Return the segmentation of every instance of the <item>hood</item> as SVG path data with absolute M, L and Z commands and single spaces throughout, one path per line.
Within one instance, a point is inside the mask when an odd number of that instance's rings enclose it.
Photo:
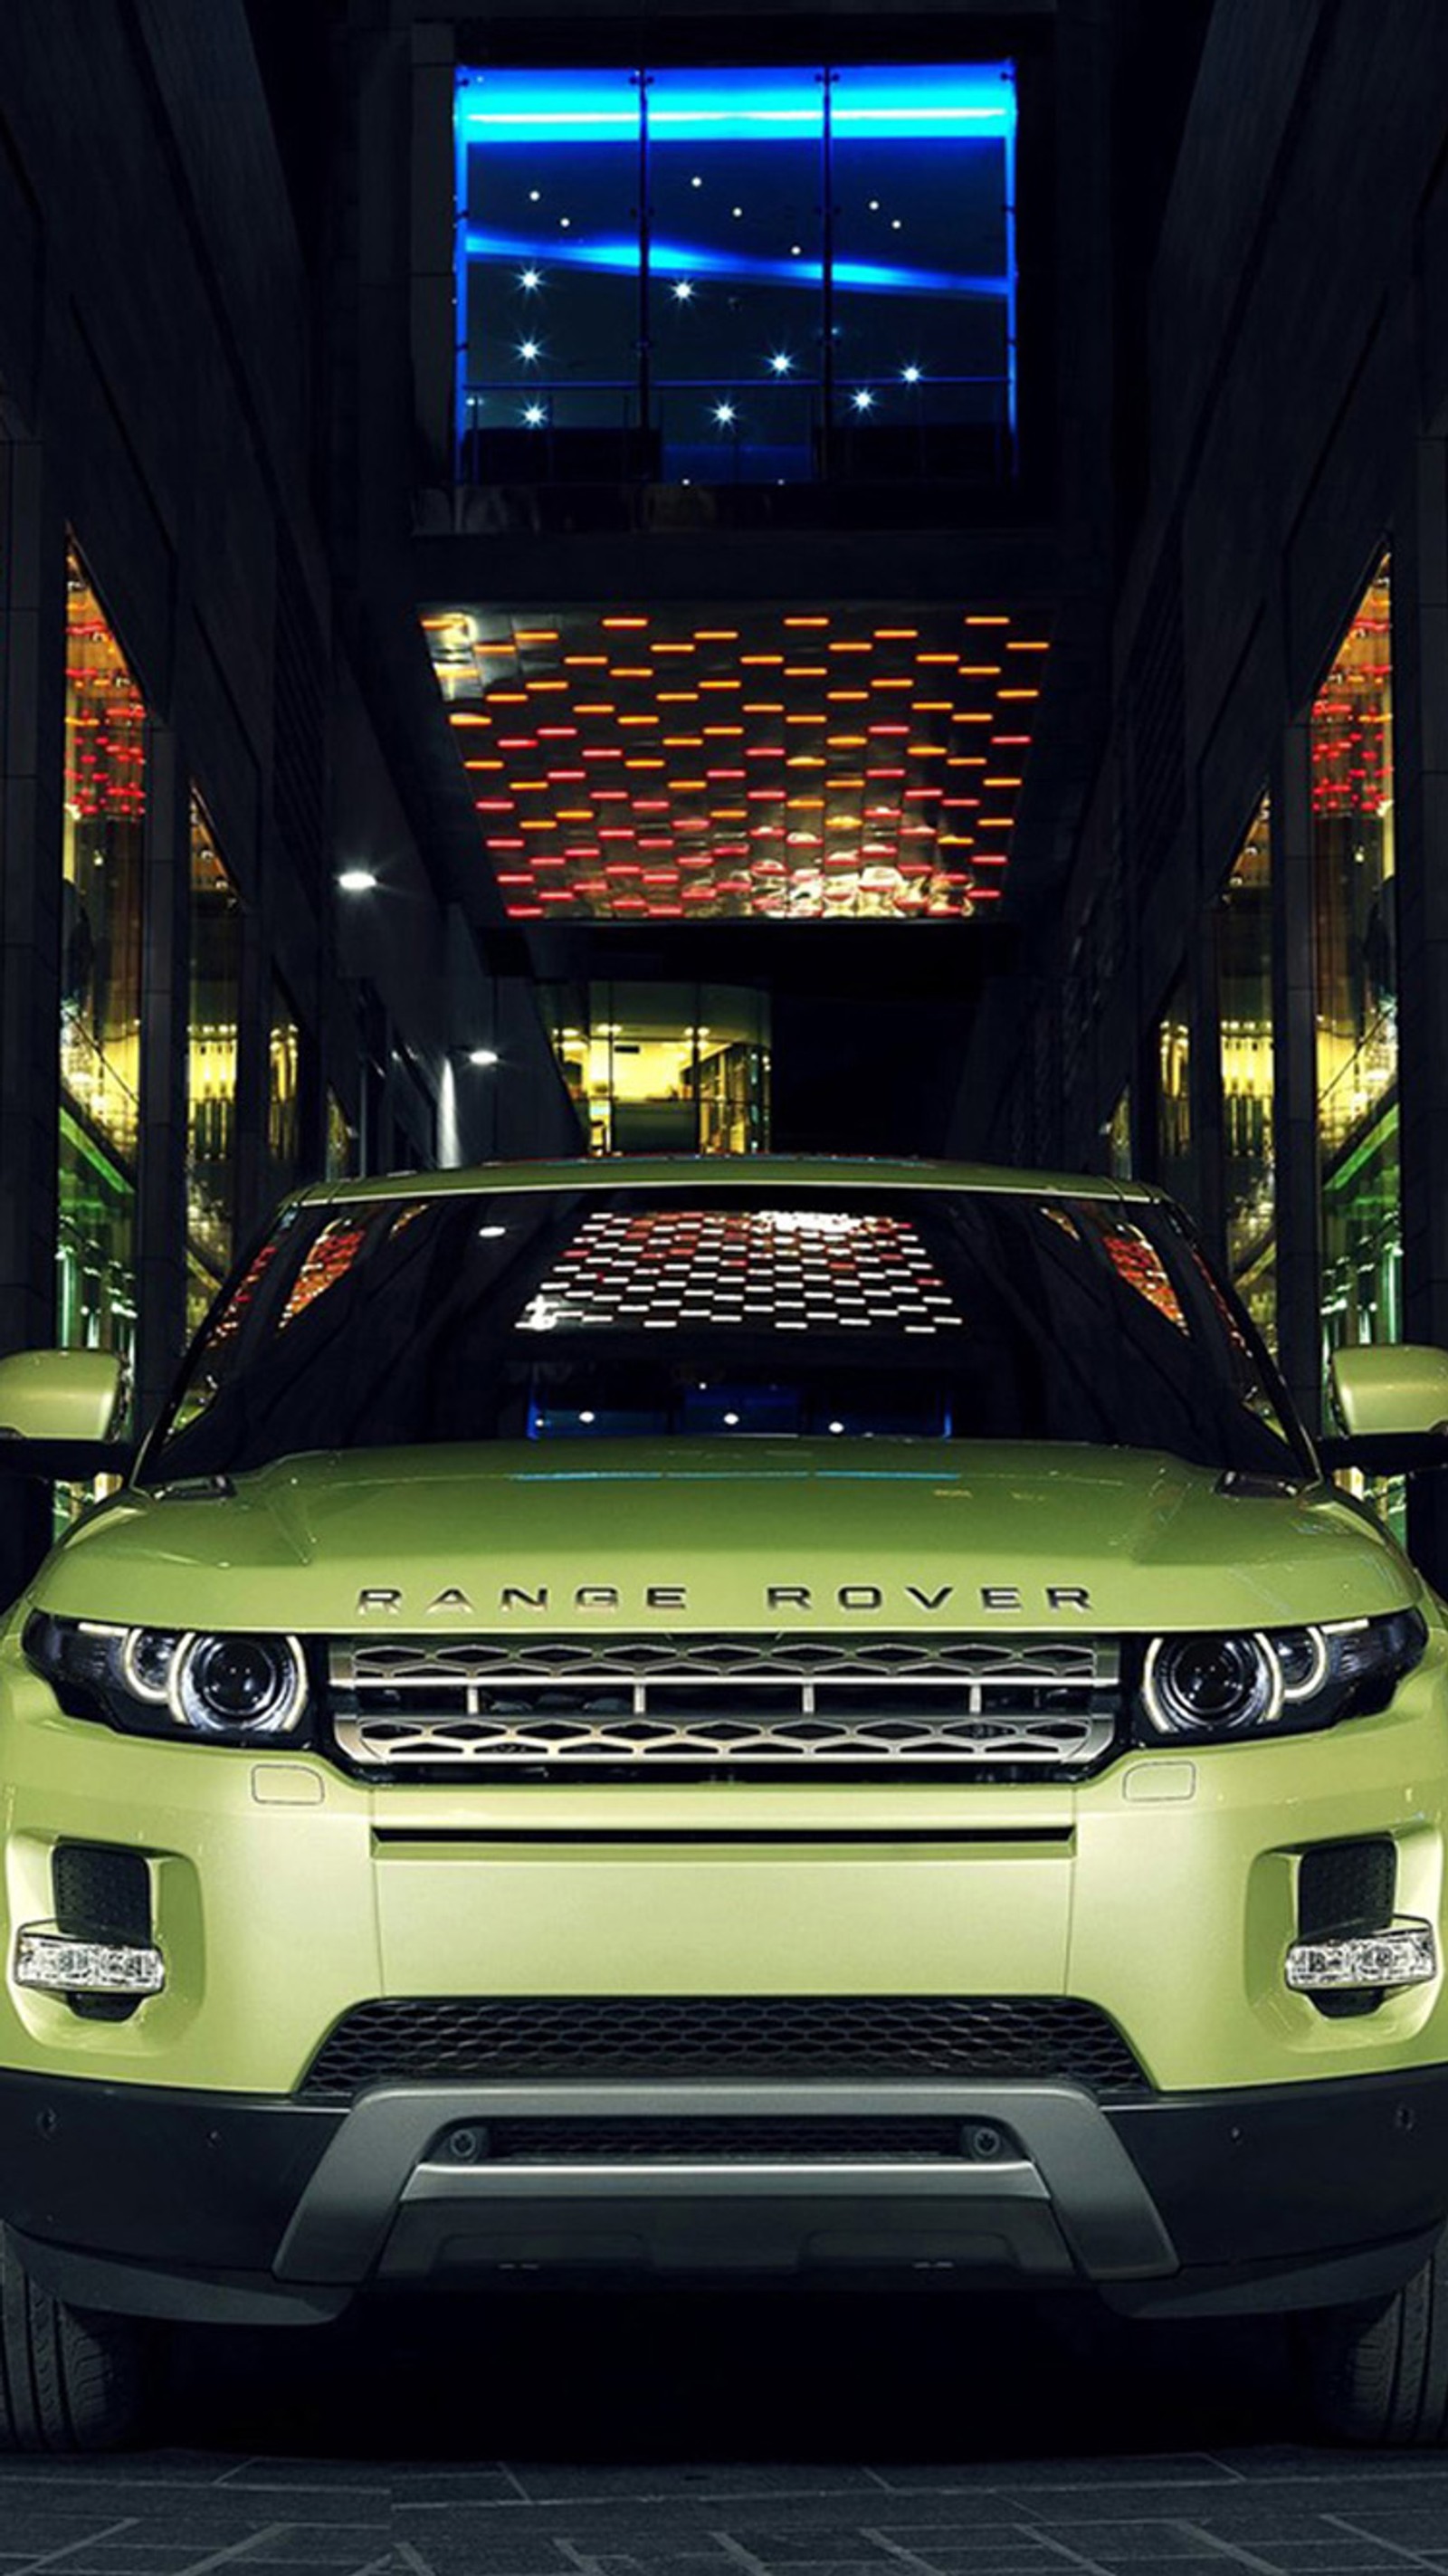
M 79 1526 L 46 1562 L 33 1596 L 56 1613 L 132 1623 L 332 1631 L 399 1624 L 435 1630 L 639 1627 L 761 1630 L 785 1626 L 1000 1627 L 1029 1633 L 1083 1625 L 1137 1631 L 1283 1625 L 1384 1612 L 1418 1597 L 1416 1577 L 1393 1543 L 1333 1489 L 1238 1488 L 1164 1455 L 1093 1447 L 740 1441 L 365 1451 L 297 1457 L 239 1479 L 232 1493 L 121 1494 Z

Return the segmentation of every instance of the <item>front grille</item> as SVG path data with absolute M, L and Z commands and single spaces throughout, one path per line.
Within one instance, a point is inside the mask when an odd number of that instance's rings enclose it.
M 329 1698 L 338 1751 L 357 1767 L 417 1773 L 458 1766 L 507 1770 L 709 1768 L 714 1771 L 897 1770 L 919 1765 L 977 1775 L 1087 1771 L 1111 1751 L 1120 1719 L 1120 1654 L 1116 1640 L 1100 1639 L 882 1636 L 720 1636 L 589 1638 L 350 1639 L 332 1646 Z
M 830 2162 L 971 2161 L 980 2153 L 971 2143 L 979 2129 L 948 2117 L 645 2117 L 636 2118 L 507 2118 L 466 2133 L 482 2161 L 490 2164 Z M 990 2156 L 1004 2151 L 1004 2140 L 992 2130 Z
M 960 1998 L 702 1997 L 382 1999 L 356 2007 L 332 2030 L 302 2084 L 305 2097 L 351 2098 L 367 2087 L 390 2082 L 742 2079 L 867 2081 L 905 2078 L 1075 2082 L 1103 2096 L 1140 2091 L 1146 2078 L 1125 2040 L 1102 2010 L 1082 2000 L 1056 1997 Z

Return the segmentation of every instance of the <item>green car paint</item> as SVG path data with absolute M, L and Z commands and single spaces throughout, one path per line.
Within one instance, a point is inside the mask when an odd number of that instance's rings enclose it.
M 1139 1185 L 941 1166 L 768 1161 L 500 1168 L 346 1184 L 301 1194 L 216 1310 L 134 1479 L 83 1519 L 45 1563 L 0 1640 L 0 1732 L 8 1973 L 0 1989 L 2 2079 L 158 2106 L 208 2101 L 303 2112 L 309 2069 L 347 2017 L 380 2003 L 561 1999 L 1044 1999 L 1089 2005 L 1135 2054 L 1142 2113 L 1199 2115 L 1200 2182 L 1152 2183 L 1169 2250 L 1123 2263 L 1117 2282 L 1211 2280 L 1228 2306 L 1221 2254 L 1193 2256 L 1189 2208 L 1253 2108 L 1342 2103 L 1381 2126 L 1389 2180 L 1396 2115 L 1422 2140 L 1443 2112 L 1448 2016 L 1442 1972 L 1342 2011 L 1286 1984 L 1283 1963 L 1299 1934 L 1302 1857 L 1320 1846 L 1389 1846 L 1395 1917 L 1442 1929 L 1448 1800 L 1448 1631 L 1441 1606 L 1386 1530 L 1319 1473 L 1259 1352 L 1245 1410 L 1278 1423 L 1276 1468 L 1097 1440 L 867 1430 L 770 1429 L 763 1412 L 783 1400 L 769 1359 L 738 1400 L 762 1428 L 598 1427 L 588 1405 L 562 1436 L 403 1440 L 247 1457 L 260 1396 L 233 1409 L 240 1466 L 206 1465 L 208 1428 L 233 1400 L 224 1377 L 297 1227 L 313 1247 L 272 1316 L 269 1368 L 324 1334 L 366 1226 L 403 1272 L 399 1217 L 453 1206 L 566 1225 L 600 1206 L 623 1244 L 633 1211 L 746 1212 L 746 1240 L 821 1282 L 813 1362 L 857 1293 L 840 1242 L 899 1250 L 870 1212 L 930 1234 L 931 1210 L 981 1202 L 1065 1229 L 1071 1262 L 1126 1243 L 1101 1293 L 1138 1299 L 1143 1367 L 1174 1370 L 1196 1276 L 1186 1239 L 1153 1271 L 1140 1246 L 1170 1215 Z M 302 1640 L 319 1703 L 334 1640 L 405 1641 L 432 1655 L 479 1640 L 608 1656 L 638 1638 L 830 1645 L 1114 1640 L 1135 1694 L 1149 1640 L 1348 1632 L 1408 1615 L 1417 1644 L 1383 1702 L 1309 1732 L 1269 1724 L 1237 1740 L 1154 1737 L 1133 1700 L 1106 1755 L 1087 1764 L 790 1764 L 552 1761 L 369 1770 L 341 1757 L 322 1717 L 270 1738 L 203 1741 L 160 1709 L 149 1733 L 74 1712 L 37 1664 L 37 1625 Z M 164 1990 L 108 2019 L 16 1979 L 17 1935 L 56 1916 L 54 1853 L 70 1843 L 144 1855 Z M 1355 2296 L 1364 2249 L 1409 2243 L 1448 2213 L 1448 2159 L 1436 2209 L 1418 2163 L 1380 2214 L 1369 2170 L 1357 2205 L 1334 2167 L 1328 2235 L 1287 2219 L 1242 2263 L 1241 2305 Z M 168 2278 L 164 2225 L 100 2217 L 88 2236 L 57 2220 L 53 2237 L 111 2261 L 91 2303 L 209 2314 L 195 2280 L 280 2279 L 296 2267 L 276 2229 L 257 2260 L 178 2261 L 193 2287 L 127 2291 L 124 2277 Z M 794 2266 L 827 2240 L 869 2264 L 939 2259 L 969 2277 L 1036 2265 L 1030 2249 L 982 2254 L 980 2229 L 872 2221 L 869 2165 L 851 2227 L 791 2238 Z M 683 2235 L 682 2269 L 749 2268 L 748 2224 L 716 2258 L 704 2223 Z M 589 2230 L 555 2243 L 533 2214 L 517 2222 L 529 2262 L 587 2263 Z M 862 1421 L 890 1378 L 873 1322 L 858 1322 Z M 454 2084 L 458 2116 L 489 2117 L 486 2069 Z M 944 1292 L 917 1333 L 954 1369 Z M 463 2221 L 419 2273 L 466 2265 Z M 640 2218 L 628 2260 L 676 2261 Z M 508 2203 L 479 2240 L 479 2270 L 498 2265 Z M 991 2075 L 992 2114 L 1011 2129 L 1011 2085 Z M 44 2192 L 7 2213 L 32 2242 Z M 934 1401 L 912 1344 L 909 1402 Z M 780 2266 L 774 2201 L 760 2267 Z M 525 1317 L 567 1272 L 541 1269 Z M 1222 1323 L 1243 1371 L 1251 1328 Z

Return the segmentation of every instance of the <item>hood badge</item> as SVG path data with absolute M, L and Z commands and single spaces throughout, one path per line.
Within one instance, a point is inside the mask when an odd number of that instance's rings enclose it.
M 831 1587 L 777 1584 L 764 1586 L 762 1607 L 769 1613 L 833 1611 L 867 1615 L 889 1614 L 892 1609 L 937 1616 L 952 1607 L 1006 1615 L 1039 1609 L 1052 1616 L 1090 1614 L 1090 1590 L 1080 1585 L 988 1585 L 966 1592 L 949 1583 L 930 1589 L 907 1583 L 892 1594 L 875 1583 L 852 1583 Z M 547 1614 L 551 1609 L 590 1613 L 618 1611 L 632 1605 L 620 1587 L 606 1584 L 565 1587 L 555 1593 L 547 1584 L 534 1587 L 502 1585 L 495 1598 L 502 1614 Z M 644 1586 L 636 1596 L 637 1607 L 650 1612 L 688 1612 L 689 1596 L 685 1585 L 656 1584 Z M 357 1613 L 361 1617 L 402 1616 L 405 1594 L 397 1587 L 365 1587 L 357 1593 Z M 421 1605 L 425 1617 L 476 1615 L 475 1602 L 465 1590 L 449 1585 Z

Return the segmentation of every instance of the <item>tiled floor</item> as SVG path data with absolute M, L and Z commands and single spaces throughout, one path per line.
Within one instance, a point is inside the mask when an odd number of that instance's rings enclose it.
M 96 2463 L 0 2461 L 0 2576 L 199 2576 L 324 2569 L 331 2576 L 779 2576 L 1196 2576 L 1211 2568 L 1277 2575 L 1448 2567 L 1448 2457 L 1336 2455 L 1307 2445 L 1291 2399 L 1286 2336 L 1278 2329 L 1127 2329 L 1082 2311 L 895 2300 L 799 2302 L 750 2296 L 397 2309 L 325 2335 L 185 2340 L 177 2352 L 163 2446 Z

